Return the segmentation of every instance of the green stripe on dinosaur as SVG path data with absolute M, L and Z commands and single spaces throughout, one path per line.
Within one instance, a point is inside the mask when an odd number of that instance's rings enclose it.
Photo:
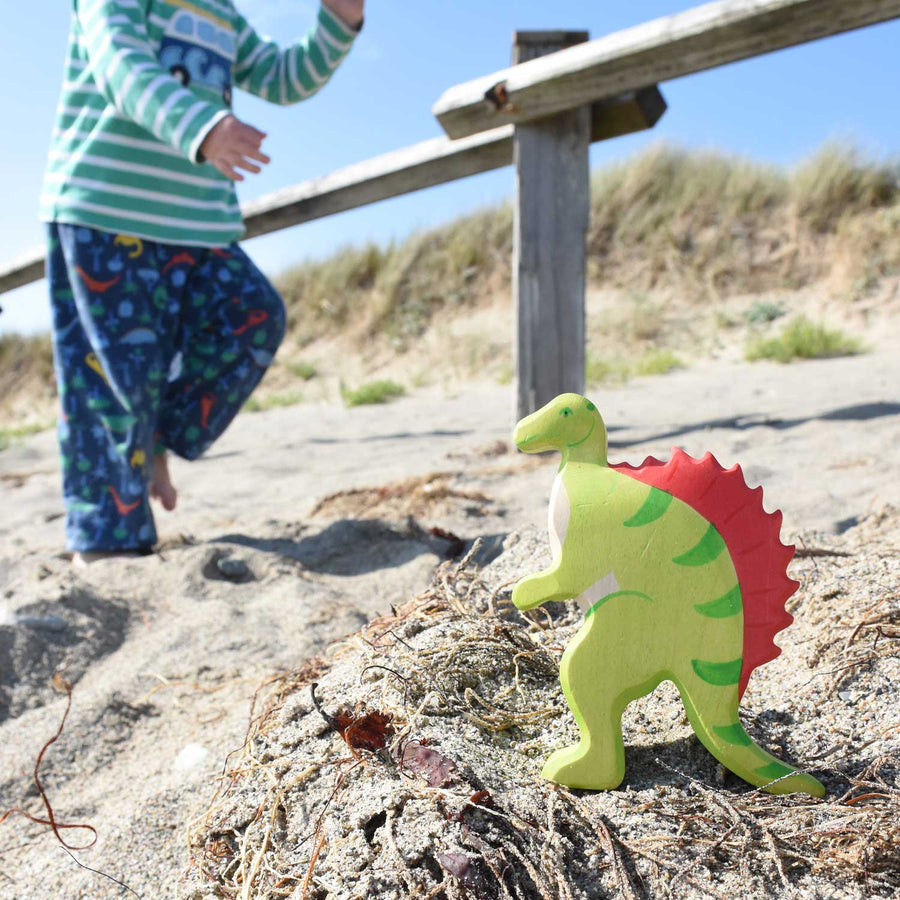
M 725 618 L 738 614 L 742 609 L 740 587 L 736 584 L 731 590 L 715 600 L 695 605 L 695 610 L 702 615 L 711 618 Z
M 749 746 L 753 744 L 752 740 L 739 722 L 726 726 L 713 726 L 712 730 L 723 740 L 730 744 L 738 746 Z
M 603 597 L 593 605 L 589 609 L 585 614 L 586 619 L 604 604 L 613 599 L 622 596 L 633 596 L 648 602 L 653 603 L 653 598 L 646 594 L 637 591 L 629 590 L 621 590 L 609 594 Z
M 650 491 L 642 505 L 634 515 L 624 522 L 624 527 L 640 527 L 652 523 L 661 517 L 666 512 L 674 496 L 651 486 Z
M 710 684 L 718 686 L 726 686 L 738 683 L 740 677 L 742 661 L 740 657 L 732 661 L 720 663 L 694 659 L 690 662 L 696 674 L 703 680 Z
M 697 567 L 705 565 L 716 559 L 725 548 L 724 540 L 711 523 L 704 535 L 698 543 L 688 551 L 673 559 L 674 564 L 684 566 Z
M 769 780 L 775 780 L 789 775 L 795 771 L 794 769 L 781 762 L 775 761 L 754 770 L 755 774 Z

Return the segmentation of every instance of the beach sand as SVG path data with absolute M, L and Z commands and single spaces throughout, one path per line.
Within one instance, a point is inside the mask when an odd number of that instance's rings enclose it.
M 38 754 L 57 729 L 67 701 L 49 685 L 56 672 L 73 684 L 71 712 L 61 737 L 46 753 L 39 775 L 59 823 L 91 824 L 99 840 L 74 856 L 147 898 L 183 897 L 190 858 L 187 829 L 208 807 L 229 756 L 244 744 L 258 687 L 425 590 L 438 563 L 479 537 L 484 541 L 480 561 L 488 565 L 510 533 L 543 525 L 557 460 L 525 458 L 508 447 L 514 417 L 510 387 L 469 383 L 454 391 L 424 389 L 384 406 L 354 408 L 310 403 L 241 416 L 205 459 L 171 464 L 180 497 L 176 513 L 157 513 L 161 552 L 143 559 L 103 561 L 76 572 L 62 553 L 62 514 L 55 437 L 50 431 L 25 439 L 0 454 L 0 808 L 21 807 L 40 817 L 44 811 L 31 774 Z M 749 485 L 764 484 L 766 508 L 783 510 L 785 540 L 848 532 L 868 515 L 900 503 L 900 341 L 888 334 L 875 351 L 860 356 L 790 364 L 703 361 L 681 371 L 588 392 L 607 421 L 613 461 L 666 455 L 674 444 L 697 456 L 709 449 L 725 466 L 740 462 Z M 76 864 L 48 829 L 14 815 L 0 826 L 0 898 L 113 898 L 127 895 L 123 887 Z M 92 835 L 74 830 L 61 832 L 72 844 L 87 843 Z M 896 693 L 884 710 L 898 709 Z

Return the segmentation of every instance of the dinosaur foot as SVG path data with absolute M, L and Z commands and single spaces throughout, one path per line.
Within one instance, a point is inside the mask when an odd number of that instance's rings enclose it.
M 624 777 L 624 765 L 620 767 L 615 764 L 615 760 L 604 759 L 597 753 L 588 753 L 580 744 L 555 751 L 547 760 L 541 772 L 543 778 L 574 788 L 593 790 L 609 790 L 617 788 Z
M 792 774 L 774 781 L 760 785 L 765 791 L 774 794 L 780 794 L 803 793 L 820 798 L 824 797 L 826 792 L 824 785 L 812 776 L 800 771 L 794 771 Z

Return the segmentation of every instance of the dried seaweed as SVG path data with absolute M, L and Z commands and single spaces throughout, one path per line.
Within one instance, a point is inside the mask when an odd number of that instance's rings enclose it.
M 62 735 L 72 704 L 72 685 L 58 674 L 53 677 L 53 687 L 57 692 L 66 694 L 66 706 L 56 732 L 43 746 L 37 756 L 33 771 L 33 780 L 46 812 L 46 818 L 40 817 L 20 808 L 12 808 L 0 815 L 0 825 L 13 815 L 19 815 L 36 824 L 49 827 L 58 841 L 67 851 L 88 849 L 96 843 L 98 836 L 95 828 L 88 824 L 66 824 L 58 822 L 46 791 L 41 781 L 40 770 L 46 752 Z M 60 832 L 64 830 L 83 830 L 92 833 L 92 838 L 87 844 L 81 845 L 68 844 Z

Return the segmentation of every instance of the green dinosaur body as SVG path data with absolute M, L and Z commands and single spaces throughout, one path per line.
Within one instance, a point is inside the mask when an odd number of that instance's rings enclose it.
M 743 604 L 735 568 L 722 536 L 700 513 L 670 494 L 607 467 L 606 431 L 599 413 L 586 398 L 567 393 L 518 424 L 514 442 L 527 453 L 558 449 L 563 457 L 550 500 L 550 538 L 555 560 L 549 569 L 519 582 L 512 597 L 519 609 L 531 609 L 547 601 L 577 598 L 586 610 L 586 622 L 563 654 L 560 675 L 564 693 L 581 732 L 579 744 L 552 753 L 543 770 L 544 777 L 578 788 L 611 789 L 622 783 L 625 767 L 620 717 L 628 704 L 668 679 L 676 683 L 695 734 L 720 762 L 748 782 L 775 793 L 805 792 L 822 797 L 825 788 L 815 779 L 788 766 L 756 745 L 737 718 L 744 637 Z

